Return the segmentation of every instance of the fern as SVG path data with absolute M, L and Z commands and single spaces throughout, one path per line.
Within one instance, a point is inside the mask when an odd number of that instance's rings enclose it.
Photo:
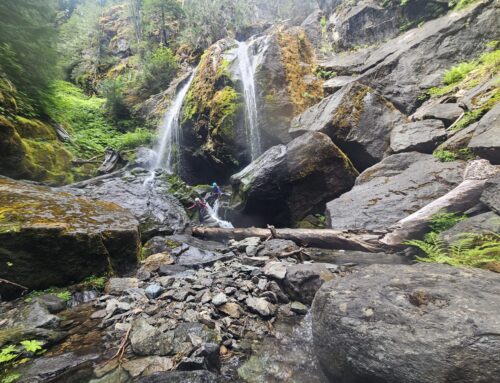
M 500 234 L 490 232 L 488 233 L 467 233 L 461 234 L 459 239 L 455 241 L 448 246 L 441 240 L 437 232 L 432 232 L 425 236 L 425 240 L 415 240 L 407 241 L 406 244 L 419 248 L 425 255 L 425 257 L 416 257 L 419 262 L 426 262 L 447 264 L 453 266 L 462 266 L 483 268 L 493 264 L 500 263 Z

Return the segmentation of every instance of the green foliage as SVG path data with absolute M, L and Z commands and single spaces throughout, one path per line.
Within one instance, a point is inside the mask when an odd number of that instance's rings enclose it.
M 452 152 L 447 150 L 437 150 L 433 152 L 434 157 L 435 157 L 442 162 L 451 162 L 456 160 L 457 159 L 456 155 Z
M 1 349 L 0 350 L 0 364 L 10 362 L 18 357 L 19 354 L 15 345 L 8 345 L 10 346 L 6 346 Z
M 21 376 L 21 374 L 17 373 L 10 373 L 5 376 L 5 378 L 4 376 L 0 382 L 1 383 L 15 383 Z
M 454 213 L 443 212 L 434 215 L 430 221 L 429 226 L 433 232 L 439 233 L 449 229 L 456 225 L 457 223 L 466 219 L 466 216 Z
M 336 72 L 319 67 L 317 67 L 317 68 L 315 71 L 316 76 L 321 79 L 325 79 L 326 80 L 334 77 L 337 76 L 337 72 Z
M 34 298 L 45 295 L 49 294 L 53 294 L 62 299 L 66 301 L 68 301 L 71 297 L 71 293 L 69 290 L 62 288 L 53 287 L 43 290 L 35 290 L 26 295 L 24 299 L 25 302 L 31 302 Z
M 71 134 L 71 141 L 67 143 L 68 148 L 80 158 L 90 158 L 102 154 L 108 146 L 118 150 L 132 149 L 142 145 L 148 145 L 154 142 L 155 136 L 152 132 L 139 128 L 132 132 L 120 133 L 106 115 L 106 99 L 95 96 L 85 96 L 82 90 L 67 82 L 59 81 L 54 84 L 54 95 L 52 99 L 51 117 L 68 129 Z
M 171 49 L 161 46 L 151 53 L 147 54 L 144 60 L 141 87 L 147 90 L 151 93 L 155 93 L 160 91 L 166 87 L 175 76 L 178 66 L 176 59 Z
M 6 74 L 27 104 L 31 104 L 38 115 L 45 113 L 44 101 L 47 97 L 50 83 L 57 75 L 56 55 L 55 51 L 56 31 L 54 27 L 55 15 L 55 3 L 51 0 L 46 1 L 30 0 L 1 0 L 0 5 L 0 71 Z
M 449 7 L 454 9 L 455 10 L 459 10 L 465 8 L 470 5 L 478 1 L 479 0 L 450 0 L 449 3 Z
M 475 63 L 461 63 L 457 65 L 446 71 L 443 77 L 443 83 L 446 85 L 456 84 L 465 78 L 475 67 Z
M 125 120 L 129 120 L 131 116 L 129 108 L 125 100 L 124 94 L 125 86 L 125 82 L 122 77 L 119 76 L 112 79 L 107 79 L 101 82 L 100 85 L 99 90 L 101 94 L 106 100 L 105 107 L 109 116 L 116 121 Z
M 84 279 L 81 283 L 85 288 L 90 289 L 103 290 L 106 282 L 106 277 L 102 276 L 101 277 L 93 275 Z
M 482 268 L 498 264 L 500 261 L 500 235 L 495 233 L 485 233 L 481 234 L 473 233 L 463 233 L 460 238 L 448 246 L 436 235 L 428 235 L 425 240 L 415 240 L 407 241 L 406 244 L 416 247 L 425 253 L 426 257 L 418 257 L 417 260 L 423 262 L 447 264 L 453 266 L 462 266 Z
M 68 301 L 71 299 L 72 295 L 70 291 L 66 290 L 59 293 L 57 293 L 57 297 L 67 302 Z
M 24 340 L 19 343 L 23 346 L 23 348 L 29 353 L 35 353 L 39 351 L 43 350 L 43 343 L 39 341 L 35 340 Z

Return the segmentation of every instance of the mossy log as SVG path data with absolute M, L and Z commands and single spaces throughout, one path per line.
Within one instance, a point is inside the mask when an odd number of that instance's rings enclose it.
M 381 248 L 378 243 L 379 234 L 357 234 L 328 229 L 293 229 L 285 228 L 281 229 L 250 228 L 237 228 L 227 229 L 217 228 L 195 227 L 193 230 L 193 235 L 207 239 L 220 240 L 228 240 L 230 239 L 241 240 L 248 237 L 259 237 L 263 239 L 274 238 L 291 240 L 303 246 L 307 246 L 332 249 L 356 250 L 370 252 L 380 252 Z

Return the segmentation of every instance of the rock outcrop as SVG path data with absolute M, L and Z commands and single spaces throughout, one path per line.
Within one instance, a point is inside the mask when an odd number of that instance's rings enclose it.
M 500 380 L 500 337 L 500 321 L 497 314 L 500 294 L 500 275 L 492 272 L 474 269 L 459 269 L 443 265 L 420 264 L 413 266 L 391 265 L 373 265 L 351 275 L 325 283 L 316 294 L 313 305 L 313 331 L 316 353 L 325 372 L 332 381 L 356 383 L 367 382 L 432 383 L 457 382 L 491 382 Z
M 493 164 L 500 165 L 500 103 L 494 107 L 479 121 L 468 147 L 475 153 L 480 156 L 489 160 Z
M 128 211 L 113 203 L 80 198 L 45 187 L 15 181 L 1 177 L 0 182 L 0 264 L 0 277 L 20 284 L 32 289 L 43 289 L 53 286 L 60 286 L 79 281 L 88 276 L 113 271 L 117 273 L 124 273 L 136 265 L 139 253 L 140 241 L 137 221 Z M 0 293 L 8 292 L 8 285 L 0 284 Z
M 473 58 L 485 50 L 485 45 L 491 40 L 490 36 L 498 30 L 499 11 L 494 1 L 486 0 L 458 12 L 453 12 L 424 24 L 378 46 L 364 49 L 348 55 L 339 55 L 321 64 L 324 69 L 342 75 L 353 75 L 359 77 L 359 81 L 376 89 L 399 109 L 408 114 L 412 113 L 421 102 L 418 97 L 429 88 L 440 85 L 441 78 L 444 70 L 460 62 Z
M 357 173 L 346 156 L 342 152 L 325 134 L 315 132 L 302 135 L 285 146 L 281 145 L 273 147 L 267 151 L 243 170 L 232 177 L 234 207 L 240 215 L 258 215 L 267 219 L 269 223 L 291 224 L 299 220 L 316 209 L 321 208 L 325 202 L 333 196 L 337 196 L 348 190 L 352 186 Z
M 361 171 L 381 160 L 389 149 L 389 140 L 392 128 L 396 125 L 405 121 L 404 116 L 387 100 L 371 88 L 357 82 L 355 82 L 346 86 L 307 110 L 292 121 L 290 133 L 295 137 L 309 131 L 315 131 L 327 134 L 344 152 L 351 160 L 357 169 Z
M 136 168 L 131 171 L 125 170 L 113 175 L 93 179 L 68 186 L 62 189 L 77 195 L 114 203 L 130 211 L 138 221 L 142 239 L 146 240 L 156 235 L 166 235 L 184 231 L 188 225 L 189 219 L 183 207 L 178 200 L 173 196 L 172 185 L 165 173 L 159 174 L 149 183 L 144 183 L 150 174 L 146 169 Z
M 396 126 L 391 132 L 390 141 L 391 149 L 394 153 L 416 151 L 431 154 L 436 147 L 448 137 L 443 123 L 439 120 L 423 120 L 425 121 L 420 121 L 408 123 Z
M 331 228 L 342 230 L 385 230 L 391 225 L 445 194 L 461 182 L 465 163 L 460 161 L 450 162 L 441 162 L 431 155 L 414 152 L 391 155 L 376 165 L 364 171 L 357 179 L 353 189 L 327 204 L 326 212 L 328 224 Z

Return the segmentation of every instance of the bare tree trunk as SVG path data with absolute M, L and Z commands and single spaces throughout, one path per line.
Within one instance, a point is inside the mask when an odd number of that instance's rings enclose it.
M 207 239 L 224 240 L 234 239 L 239 240 L 249 237 L 258 237 L 265 239 L 270 237 L 291 240 L 303 246 L 310 246 L 322 248 L 357 250 L 371 252 L 376 252 L 382 250 L 378 243 L 379 235 L 373 234 L 356 234 L 328 229 L 278 229 L 250 228 L 237 228 L 231 229 L 213 228 L 197 227 L 193 229 L 193 235 Z
M 389 246 L 396 246 L 401 245 L 404 241 L 421 237 L 428 229 L 428 223 L 435 214 L 443 211 L 448 212 L 464 212 L 479 203 L 480 198 L 487 180 L 500 172 L 500 167 L 491 165 L 487 160 L 475 160 L 468 164 L 464 174 L 464 181 L 451 191 L 395 224 L 392 231 L 385 236 L 381 241 L 382 244 Z

